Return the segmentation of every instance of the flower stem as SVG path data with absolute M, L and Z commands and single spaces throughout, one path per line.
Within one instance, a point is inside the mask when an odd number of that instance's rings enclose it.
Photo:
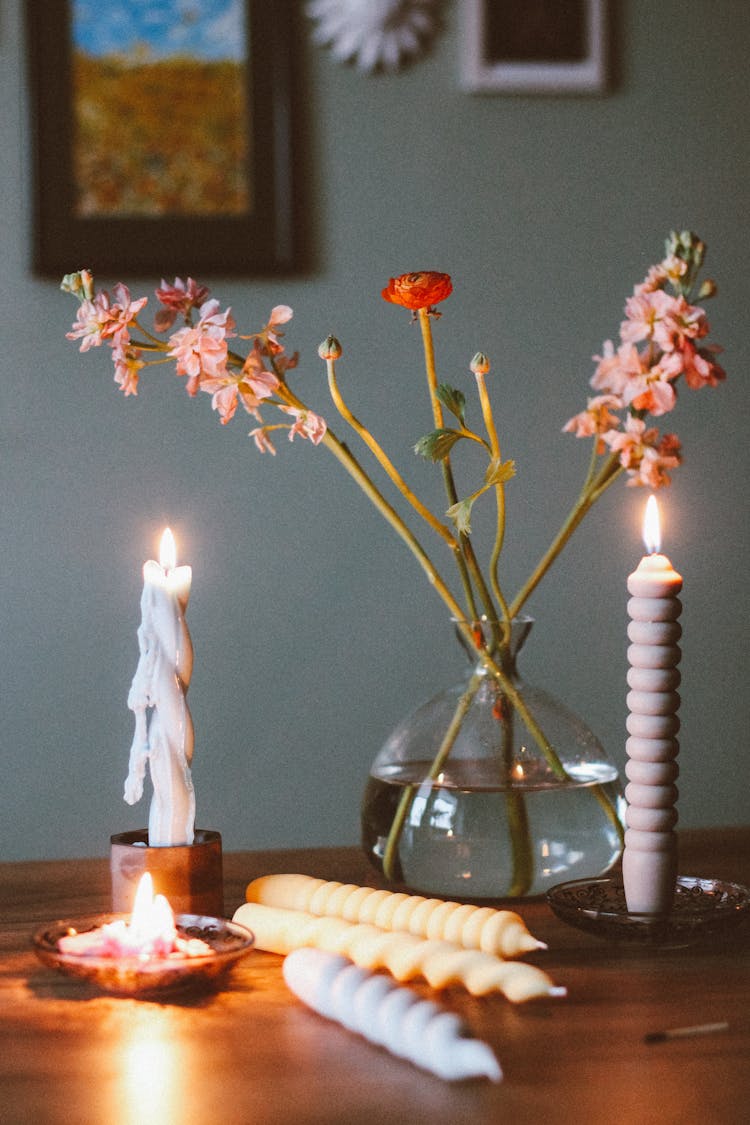
M 427 781 L 435 781 L 440 774 L 453 747 L 467 713 L 484 678 L 483 672 L 475 672 L 461 696 L 449 725 L 444 734 L 439 748 L 424 780 L 417 785 L 413 784 L 407 785 L 401 795 L 387 837 L 382 860 L 383 872 L 386 878 L 392 880 L 396 880 L 397 851 L 404 825 L 414 797 L 420 785 Z
M 475 584 L 488 619 L 493 622 L 497 621 L 498 613 L 478 563 L 470 540 L 467 535 L 459 533 L 461 551 L 456 558 L 467 595 L 467 600 L 471 616 L 476 619 L 478 616 L 471 581 Z M 437 394 L 437 374 L 435 362 L 434 345 L 429 314 L 427 309 L 420 309 L 418 314 L 423 344 L 427 380 L 435 427 L 441 430 L 444 426 L 444 418 L 441 404 Z M 449 456 L 446 456 L 441 462 L 446 492 L 450 507 L 457 503 L 458 497 Z
M 430 583 L 448 607 L 452 615 L 462 616 L 463 611 L 454 596 L 414 534 L 399 514 L 386 499 L 345 444 L 338 439 L 331 430 L 327 429 L 322 442 L 355 481 L 384 518 L 392 527 L 409 548 L 426 575 Z
M 577 500 L 546 552 L 509 606 L 511 618 L 517 616 L 528 599 L 563 549 L 592 506 L 619 475 L 622 469 L 616 454 L 610 454 L 600 472 L 592 479 L 588 479 Z
M 506 633 L 509 627 L 510 618 L 509 607 L 500 587 L 498 573 L 499 561 L 503 546 L 505 530 L 505 500 L 504 483 L 497 483 L 495 487 L 497 513 L 496 534 L 490 560 L 490 580 L 495 597 L 502 610 Z M 500 444 L 489 397 L 487 391 L 484 371 L 476 371 L 476 378 L 482 413 L 489 440 L 491 456 L 498 464 L 501 460 Z
M 412 491 L 369 430 L 359 421 L 346 404 L 341 394 L 336 378 L 334 359 L 328 357 L 326 361 L 329 389 L 334 403 L 341 416 L 355 431 L 368 447 L 394 484 L 419 515 L 437 532 L 454 551 L 458 552 L 459 544 L 449 528 L 442 524 Z

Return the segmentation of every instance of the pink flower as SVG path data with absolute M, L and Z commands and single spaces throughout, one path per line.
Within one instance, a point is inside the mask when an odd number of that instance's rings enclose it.
M 670 479 L 667 470 L 679 466 L 681 459 L 679 442 L 675 435 L 669 434 L 660 439 L 657 428 L 647 428 L 644 420 L 631 415 L 627 417 L 624 431 L 609 431 L 603 435 L 603 439 L 613 453 L 618 453 L 620 462 L 630 477 L 629 486 L 647 485 L 655 489 L 670 484 Z
M 261 453 L 268 452 L 275 456 L 276 451 L 268 435 L 268 427 L 261 427 L 251 430 L 249 436 L 253 437 L 256 446 Z
M 275 374 L 264 367 L 262 350 L 257 341 L 254 346 L 248 354 L 243 365 L 241 382 L 239 384 L 239 391 L 242 403 L 247 412 L 259 418 L 257 410 L 261 402 L 272 396 L 279 389 L 280 381 Z
M 209 294 L 208 286 L 198 284 L 195 280 L 189 277 L 186 284 L 179 278 L 175 278 L 174 285 L 169 285 L 163 278 L 161 285 L 156 291 L 156 297 L 165 308 L 158 311 L 155 317 L 155 326 L 158 331 L 167 331 L 172 325 L 178 313 L 182 314 L 187 321 L 193 308 L 199 308 L 206 300 Z
M 715 386 L 726 378 L 726 373 L 722 367 L 713 361 L 712 356 L 716 354 L 721 350 L 716 346 L 698 349 L 690 342 L 686 342 L 682 350 L 685 380 L 691 389 L 698 389 L 704 386 Z
M 226 338 L 234 334 L 234 323 L 229 308 L 224 313 L 219 313 L 219 302 L 213 299 L 201 305 L 199 322 L 194 326 L 187 326 L 179 330 L 169 338 L 170 347 L 168 354 L 177 360 L 177 375 L 188 375 L 187 389 L 189 394 L 195 395 L 203 376 L 217 377 L 223 375 L 228 353 Z
M 125 396 L 136 395 L 139 378 L 139 373 L 144 364 L 140 357 L 140 351 L 129 346 L 118 343 L 113 347 L 113 359 L 115 367 L 114 381 L 119 385 Z
M 271 397 L 281 385 L 275 374 L 264 369 L 262 352 L 257 342 L 247 357 L 240 371 L 231 371 L 225 368 L 214 375 L 204 373 L 200 379 L 200 389 L 212 395 L 212 408 L 218 411 L 223 424 L 229 422 L 235 413 L 238 402 L 241 402 L 246 411 L 261 421 L 258 409 L 263 401 Z
M 662 262 L 659 267 L 654 267 L 664 273 L 673 286 L 678 286 L 688 270 L 688 264 L 684 259 L 673 254 L 666 257 Z
M 675 255 L 670 255 L 657 265 L 652 266 L 643 282 L 635 286 L 633 292 L 635 296 L 643 295 L 664 287 L 668 281 L 677 286 L 687 271 L 687 263 Z
M 633 295 L 637 297 L 645 295 L 663 287 L 668 280 L 668 276 L 663 264 L 652 266 L 643 282 L 635 286 L 633 290 Z
M 589 437 L 602 434 L 610 429 L 619 427 L 620 423 L 619 417 L 611 413 L 611 409 L 620 409 L 624 403 L 615 395 L 607 394 L 589 398 L 586 410 L 578 414 L 569 420 L 563 428 L 563 432 L 573 432 L 577 438 Z M 605 448 L 604 442 L 600 438 L 597 444 L 597 453 L 603 453 Z
M 668 470 L 678 467 L 682 460 L 680 443 L 675 434 L 665 434 L 658 445 L 647 446 L 644 450 L 642 458 L 637 471 L 631 475 L 628 486 L 644 486 L 654 490 L 669 485 L 671 481 Z
M 139 311 L 146 305 L 148 298 L 145 297 L 132 301 L 128 287 L 121 283 L 117 283 L 113 289 L 115 301 L 110 310 L 110 323 L 104 332 L 104 336 L 114 336 L 120 333 L 127 336 L 127 328 L 135 319 Z
M 293 311 L 289 305 L 276 305 L 271 312 L 268 327 L 273 328 L 289 322 L 293 316 Z
M 200 382 L 200 389 L 212 394 L 212 408 L 219 413 L 222 424 L 228 423 L 235 414 L 238 402 L 241 402 L 245 410 L 260 421 L 259 407 L 263 401 L 271 397 L 279 386 L 279 381 L 272 373 L 264 371 L 248 376 L 245 372 L 225 372 L 217 377 L 203 376 Z
M 673 351 L 683 347 L 686 341 L 704 337 L 709 330 L 704 310 L 699 307 L 690 305 L 682 295 L 676 298 L 667 297 L 669 304 L 664 307 L 662 319 L 655 325 L 653 339 L 665 351 Z
M 325 421 L 319 416 L 311 411 L 288 406 L 279 407 L 283 412 L 293 416 L 296 420 L 290 428 L 289 435 L 289 441 L 293 440 L 296 435 L 310 439 L 316 445 L 320 443 L 325 435 L 327 428 Z
M 684 296 L 673 297 L 661 289 L 633 295 L 626 303 L 625 310 L 627 319 L 621 323 L 620 334 L 622 340 L 635 343 L 641 340 L 651 340 L 664 351 L 677 350 L 686 340 L 706 336 L 708 329 L 704 309 L 688 304 Z
M 605 341 L 603 355 L 593 357 L 598 364 L 597 368 L 590 381 L 592 387 L 621 397 L 630 380 L 641 376 L 643 370 L 641 357 L 637 349 L 630 343 L 622 343 L 615 354 L 612 341 Z
M 676 300 L 659 288 L 632 295 L 626 302 L 625 308 L 626 320 L 620 324 L 620 337 L 623 342 L 636 343 L 640 341 L 653 339 L 658 326 Z
M 104 330 L 110 322 L 110 312 L 109 297 L 104 291 L 95 295 L 94 299 L 85 299 L 80 303 L 75 321 L 71 330 L 66 335 L 67 340 L 81 339 L 80 351 L 84 352 L 95 346 L 100 346 L 104 341 Z
M 288 305 L 278 305 L 271 310 L 270 319 L 263 332 L 270 354 L 275 355 L 283 353 L 283 346 L 280 341 L 283 336 L 282 332 L 278 331 L 280 326 L 289 322 L 293 315 L 293 311 Z
M 99 292 L 91 299 L 85 299 L 80 304 L 76 320 L 70 332 L 66 334 L 68 339 L 81 339 L 80 351 L 84 351 L 111 340 L 126 345 L 128 338 L 128 326 L 136 317 L 141 308 L 147 303 L 147 297 L 132 301 L 127 287 L 119 282 L 112 291 L 116 301 L 112 303 L 106 290 Z
M 659 362 L 642 370 L 640 374 L 630 379 L 624 388 L 622 394 L 624 404 L 638 411 L 644 411 L 658 417 L 672 410 L 676 403 L 676 393 L 671 382 L 681 374 L 683 365 L 681 354 L 677 352 L 662 356 Z

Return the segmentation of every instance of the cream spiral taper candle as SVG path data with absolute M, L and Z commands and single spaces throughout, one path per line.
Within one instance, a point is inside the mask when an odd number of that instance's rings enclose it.
M 341 1023 L 350 1030 L 448 1081 L 458 1081 L 480 1076 L 500 1082 L 502 1071 L 489 1045 L 471 1036 L 466 1026 L 457 1015 L 405 987 L 397 985 L 385 975 L 359 968 L 345 957 L 311 948 L 301 948 L 290 953 L 284 961 L 283 974 L 288 987 L 305 1003 L 323 1016 Z
M 286 955 L 299 948 L 311 947 L 346 956 L 362 969 L 385 969 L 400 982 L 423 977 L 433 989 L 446 988 L 452 984 L 462 984 L 474 997 L 499 992 L 515 1004 L 538 998 L 565 996 L 566 988 L 553 985 L 546 973 L 534 965 L 521 961 L 505 961 L 479 950 L 470 950 L 445 941 L 425 940 L 404 932 L 387 931 L 369 924 L 347 922 L 340 918 L 321 916 L 246 902 L 235 911 L 234 920 L 249 929 L 254 935 L 256 949 Z
M 327 881 L 299 874 L 274 874 L 253 879 L 246 888 L 246 900 L 280 908 L 306 911 L 312 914 L 339 917 L 348 921 L 371 924 L 387 930 L 401 930 L 422 938 L 447 941 L 507 959 L 547 947 L 531 935 L 520 916 L 512 911 L 477 906 L 332 881 Z
M 676 824 L 677 766 L 679 720 L 677 715 L 680 699 L 678 694 L 681 626 L 677 620 L 681 611 L 680 592 L 683 581 L 667 557 L 661 554 L 658 509 L 653 495 L 648 504 L 643 536 L 651 553 L 643 558 L 635 572 L 628 577 L 629 647 L 627 745 L 626 827 L 623 860 L 623 880 L 628 911 L 655 914 L 669 912 L 673 901 L 677 870 Z

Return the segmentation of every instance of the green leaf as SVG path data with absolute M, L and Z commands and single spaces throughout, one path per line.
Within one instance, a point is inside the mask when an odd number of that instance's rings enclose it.
M 457 530 L 460 534 L 471 535 L 471 530 L 470 521 L 472 508 L 476 494 L 460 501 L 450 507 L 446 513 L 453 521 Z
M 436 394 L 438 398 L 442 403 L 463 425 L 465 420 L 465 413 L 466 399 L 463 392 L 442 382 L 436 389 Z
M 455 444 L 462 436 L 460 432 L 450 429 L 438 429 L 417 440 L 413 450 L 419 455 L 434 461 L 440 461 L 446 458 Z
M 505 462 L 493 460 L 488 467 L 485 477 L 485 483 L 488 485 L 501 485 L 516 475 L 515 463 L 512 459 Z

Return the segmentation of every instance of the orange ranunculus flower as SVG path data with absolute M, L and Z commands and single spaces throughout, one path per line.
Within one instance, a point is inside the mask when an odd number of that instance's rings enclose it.
M 382 290 L 382 296 L 385 300 L 415 311 L 428 308 L 447 298 L 452 293 L 452 283 L 449 274 L 432 271 L 421 271 L 406 274 L 390 279 L 387 287 Z

